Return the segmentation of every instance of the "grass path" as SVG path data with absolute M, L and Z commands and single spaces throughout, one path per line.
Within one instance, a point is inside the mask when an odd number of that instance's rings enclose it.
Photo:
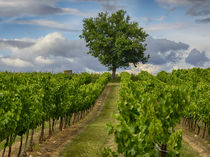
M 100 157 L 103 150 L 104 145 L 105 146 L 108 141 L 109 137 L 107 133 L 106 126 L 106 124 L 113 121 L 114 119 L 111 115 L 115 112 L 117 111 L 117 107 L 116 103 L 118 99 L 119 95 L 120 86 L 119 83 L 109 83 L 108 85 L 109 89 L 107 97 L 103 108 L 100 114 L 95 120 L 95 121 L 87 126 L 84 131 L 75 138 L 73 142 L 70 143 L 60 155 L 60 156 L 65 157 L 70 157 L 68 156 L 75 157 Z

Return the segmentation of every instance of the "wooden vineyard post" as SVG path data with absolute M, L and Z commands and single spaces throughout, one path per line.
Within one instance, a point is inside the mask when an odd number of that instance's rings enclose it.
M 166 157 L 167 149 L 167 145 L 165 144 L 161 144 L 161 157 Z

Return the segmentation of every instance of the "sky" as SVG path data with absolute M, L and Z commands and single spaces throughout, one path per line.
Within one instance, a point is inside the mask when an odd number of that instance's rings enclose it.
M 149 35 L 146 40 L 147 48 L 145 55 L 149 54 L 151 59 L 145 64 L 140 63 L 137 67 L 132 66 L 126 71 L 137 73 L 141 70 L 145 70 L 151 73 L 155 74 L 163 70 L 169 72 L 174 69 L 178 69 L 182 68 L 186 69 L 196 67 L 206 68 L 210 67 L 210 0 L 0 0 L 0 71 L 23 72 L 39 71 L 46 72 L 62 72 L 68 69 L 74 72 L 96 72 L 107 71 L 107 68 L 100 64 L 98 60 L 87 53 L 88 49 L 85 45 L 85 41 L 79 38 L 83 28 L 83 19 L 97 16 L 99 12 L 107 12 L 111 14 L 120 9 L 126 10 L 132 21 L 136 21 Z

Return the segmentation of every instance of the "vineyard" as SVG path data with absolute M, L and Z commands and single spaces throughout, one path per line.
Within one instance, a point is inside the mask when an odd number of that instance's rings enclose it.
M 136 76 L 125 73 L 121 73 L 121 85 L 120 98 L 118 105 L 119 114 L 117 118 L 118 123 L 109 125 L 109 133 L 114 134 L 117 145 L 117 152 L 113 151 L 109 148 L 105 148 L 104 156 L 119 156 L 116 154 L 121 154 L 126 157 L 159 156 L 175 157 L 180 155 L 180 149 L 182 145 L 182 130 L 176 130 L 176 125 L 182 121 L 182 124 L 194 131 L 203 138 L 209 140 L 210 132 L 210 69 L 205 69 L 195 68 L 188 70 L 175 70 L 171 73 L 161 72 L 156 76 L 155 76 L 143 71 Z
M 116 89 L 112 86 L 113 90 L 120 92 L 119 101 L 114 97 L 107 108 L 110 113 L 111 109 L 111 105 L 117 106 L 112 102 L 117 102 L 118 112 L 116 115 L 116 122 L 108 125 L 109 134 L 113 134 L 117 149 L 113 150 L 108 147 L 104 149 L 103 156 L 106 157 L 114 156 L 137 157 L 147 157 L 152 156 L 171 157 L 180 156 L 180 150 L 182 147 L 182 136 L 183 130 L 177 128 L 178 124 L 187 129 L 206 141 L 210 141 L 210 69 L 193 68 L 186 70 L 182 69 L 178 70 L 173 70 L 170 74 L 163 71 L 155 76 L 143 71 L 137 75 L 130 74 L 126 72 L 122 72 L 118 78 L 120 83 Z M 27 151 L 33 151 L 35 146 L 34 135 L 38 132 L 39 144 L 45 141 L 46 134 L 50 137 L 55 134 L 56 127 L 60 131 L 71 126 L 85 117 L 92 110 L 97 98 L 98 98 L 111 78 L 111 73 L 97 74 L 91 74 L 85 73 L 68 75 L 64 74 L 39 73 L 35 72 L 31 73 L 20 73 L 0 72 L 0 145 L 2 148 L 2 157 L 6 155 L 11 156 L 12 146 L 19 139 L 18 151 L 15 156 L 27 156 Z M 104 131 L 100 138 L 101 143 L 100 148 L 101 150 L 106 140 Z M 76 143 L 70 148 L 75 151 L 81 147 L 81 143 Z M 88 132 L 84 135 L 94 140 L 97 136 Z M 96 128 L 92 127 L 88 129 L 93 133 L 101 134 Z M 106 125 L 106 120 L 99 119 L 99 127 Z M 104 111 L 102 115 L 111 121 L 109 113 Z M 88 144 L 84 143 L 89 141 L 83 140 L 84 146 L 88 148 Z M 47 127 L 48 133 L 45 132 Z
M 51 136 L 54 131 L 54 125 L 56 120 L 60 120 L 59 129 L 60 131 L 75 122 L 84 117 L 89 112 L 100 94 L 111 77 L 110 73 L 105 73 L 101 75 L 95 74 L 90 74 L 86 73 L 69 75 L 61 74 L 39 73 L 17 73 L 1 72 L 0 75 L 0 143 L 3 143 L 4 150 L 3 148 L 2 156 L 4 156 L 6 148 L 9 147 L 8 156 L 11 156 L 12 145 L 15 141 L 16 137 L 20 136 L 21 140 L 19 150 L 17 157 L 25 154 L 27 150 L 33 151 L 34 141 L 33 143 L 34 130 L 41 125 L 41 132 L 39 140 L 43 142 L 45 122 L 49 121 L 49 136 Z M 26 148 L 29 136 L 29 131 L 31 132 L 30 147 Z M 25 146 L 24 151 L 22 151 L 23 143 L 23 135 L 26 134 Z

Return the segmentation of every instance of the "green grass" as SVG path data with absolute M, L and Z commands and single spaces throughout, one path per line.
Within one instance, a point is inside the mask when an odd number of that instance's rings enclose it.
M 182 146 L 181 150 L 180 154 L 181 152 L 180 156 L 183 157 L 198 157 L 199 155 L 197 154 L 199 153 L 194 150 L 193 149 L 189 144 L 183 141 L 182 142 Z
M 96 119 L 96 120 L 87 126 L 84 131 L 75 138 L 74 141 L 69 144 L 61 154 L 60 156 L 65 157 L 70 157 L 68 156 L 75 157 L 97 157 L 102 156 L 102 152 L 105 145 L 109 137 L 106 128 L 106 124 L 114 120 L 115 119 L 111 116 L 113 112 L 113 111 L 117 111 L 117 108 L 116 103 L 119 96 L 119 92 L 120 88 L 119 84 L 115 83 L 111 83 L 110 85 L 109 83 L 110 89 L 108 95 L 103 108 L 100 114 Z

